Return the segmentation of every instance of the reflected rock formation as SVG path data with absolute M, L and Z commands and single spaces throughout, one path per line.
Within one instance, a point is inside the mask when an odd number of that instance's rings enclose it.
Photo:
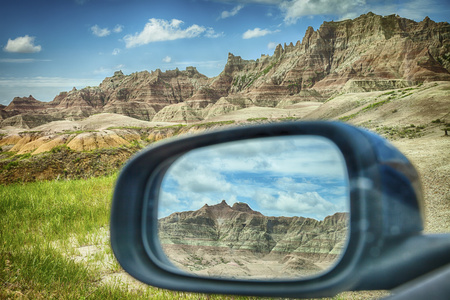
M 310 218 L 298 217 L 270 217 L 253 210 L 246 203 L 236 203 L 230 206 L 224 200 L 219 204 L 210 206 L 206 204 L 200 209 L 196 211 L 177 212 L 159 220 L 159 236 L 162 247 L 170 260 L 177 266 L 186 271 L 208 276 L 240 278 L 277 278 L 310 276 L 327 270 L 335 263 L 344 249 L 348 236 L 348 213 L 336 213 L 321 221 Z

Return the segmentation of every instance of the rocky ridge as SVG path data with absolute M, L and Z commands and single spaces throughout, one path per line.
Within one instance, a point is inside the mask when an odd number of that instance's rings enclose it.
M 422 82 L 450 80 L 450 26 L 447 22 L 437 23 L 427 18 L 418 23 L 395 15 L 382 16 L 369 13 L 355 19 L 336 22 L 324 22 L 317 31 L 309 27 L 301 42 L 278 45 L 272 56 L 262 55 L 258 60 L 245 60 L 230 53 L 223 72 L 212 79 L 200 74 L 193 66 L 183 70 L 141 72 L 125 75 L 120 71 L 115 72 L 114 76 L 108 77 L 97 87 L 88 87 L 61 93 L 48 103 L 38 101 L 32 97 L 16 98 L 6 107 L 0 107 L 0 127 L 11 126 L 31 128 L 50 121 L 66 119 L 77 120 L 99 113 L 116 113 L 147 121 L 195 122 L 248 107 L 256 106 L 273 107 L 284 107 L 303 101 L 324 101 L 332 95 L 342 92 L 363 92 L 408 87 Z
M 178 212 L 159 220 L 159 235 L 162 245 L 169 257 L 178 265 L 191 270 L 197 271 L 217 269 L 220 261 L 234 256 L 242 264 L 256 264 L 255 261 L 277 261 L 285 271 L 289 270 L 298 275 L 303 273 L 316 272 L 336 261 L 345 246 L 348 226 L 348 215 L 344 213 L 337 213 L 327 217 L 322 221 L 301 217 L 269 217 L 253 210 L 246 203 L 236 203 L 230 206 L 223 200 L 220 204 L 210 206 L 206 204 L 200 209 L 196 211 Z M 200 251 L 214 257 L 200 265 L 193 263 L 192 257 L 198 256 Z

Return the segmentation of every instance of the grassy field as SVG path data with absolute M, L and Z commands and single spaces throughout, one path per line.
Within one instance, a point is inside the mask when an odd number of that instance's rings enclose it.
M 109 221 L 111 198 L 116 175 L 82 180 L 41 181 L 23 184 L 0 185 L 0 299 L 235 299 L 242 300 L 263 298 L 199 294 L 176 292 L 143 285 L 127 277 L 115 260 L 109 245 Z M 333 299 L 368 299 L 372 294 L 361 295 L 352 293 L 344 293 Z
M 109 246 L 108 231 L 111 198 L 115 176 L 84 180 L 62 181 L 48 181 L 0 186 L 0 299 L 150 299 L 222 299 L 224 296 L 210 296 L 198 294 L 179 293 L 140 285 L 119 279 L 104 280 L 114 274 L 124 274 L 113 257 Z M 80 254 L 85 247 L 93 247 L 101 250 L 93 252 L 87 259 Z M 236 299 L 250 299 L 245 296 Z

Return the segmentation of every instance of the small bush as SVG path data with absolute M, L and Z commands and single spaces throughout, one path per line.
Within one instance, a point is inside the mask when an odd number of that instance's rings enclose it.
M 31 153 L 27 153 L 25 154 L 24 154 L 17 156 L 21 159 L 27 159 L 31 157 Z
M 62 150 L 71 151 L 71 149 L 65 145 L 59 145 L 61 146 L 57 146 L 51 149 L 51 153 L 58 153 L 64 151 Z
M 19 163 L 17 161 L 14 161 L 10 162 L 5 166 L 4 167 L 5 170 L 9 170 L 14 167 L 18 166 Z

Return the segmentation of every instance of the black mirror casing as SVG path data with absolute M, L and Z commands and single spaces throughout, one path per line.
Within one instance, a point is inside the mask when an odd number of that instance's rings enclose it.
M 114 254 L 125 271 L 142 282 L 163 288 L 195 292 L 284 297 L 315 297 L 332 296 L 344 290 L 373 289 L 389 289 L 430 271 L 443 263 L 449 263 L 450 240 L 447 236 L 431 237 L 423 236 L 422 195 L 419 179 L 416 170 L 403 155 L 386 141 L 373 133 L 343 123 L 329 122 L 292 122 L 253 126 L 244 126 L 174 139 L 158 143 L 139 153 L 125 165 L 117 181 L 113 199 L 111 217 L 111 243 Z M 294 135 L 312 135 L 325 137 L 335 143 L 342 153 L 346 163 L 350 186 L 350 230 L 347 248 L 336 265 L 327 272 L 308 279 L 251 281 L 200 277 L 186 273 L 172 266 L 162 251 L 158 238 L 157 210 L 159 188 L 163 177 L 169 166 L 179 157 L 190 150 L 220 143 L 256 138 Z M 408 258 L 429 259 L 429 266 L 412 268 L 406 258 L 401 257 L 409 246 Z M 392 271 L 396 278 L 391 281 L 385 270 Z M 425 248 L 429 249 L 429 254 L 418 253 Z

